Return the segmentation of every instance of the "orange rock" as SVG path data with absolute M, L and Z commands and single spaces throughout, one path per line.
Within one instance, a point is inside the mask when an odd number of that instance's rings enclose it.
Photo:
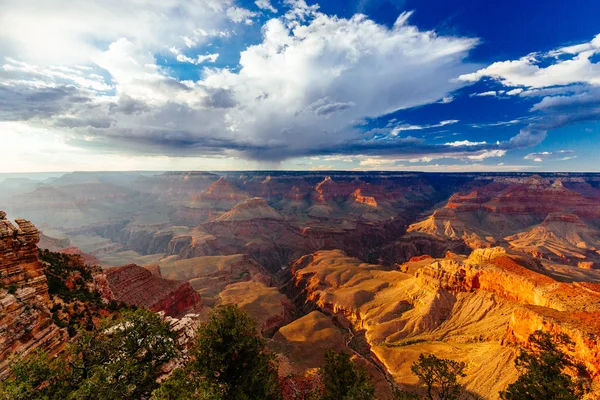
M 0 211 L 0 328 L 0 376 L 4 375 L 11 360 L 11 356 L 19 354 L 27 354 L 39 348 L 43 349 L 51 353 L 57 352 L 67 342 L 67 335 L 65 329 L 60 329 L 54 324 L 48 307 L 50 303 L 43 264 L 38 259 L 38 249 L 39 233 L 35 226 L 28 221 L 21 219 L 16 219 L 17 227 L 5 218 L 6 214 Z

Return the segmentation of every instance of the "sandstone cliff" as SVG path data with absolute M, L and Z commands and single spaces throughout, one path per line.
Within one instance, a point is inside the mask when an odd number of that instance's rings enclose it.
M 600 220 L 600 203 L 597 198 L 586 196 L 564 187 L 560 179 L 553 181 L 537 176 L 531 176 L 525 179 L 509 180 L 501 180 L 481 186 L 477 186 L 470 191 L 457 192 L 450 197 L 444 207 L 436 209 L 430 216 L 411 225 L 408 229 L 407 238 L 426 236 L 440 240 L 462 241 L 472 249 L 497 245 L 507 245 L 507 240 L 513 249 L 542 258 L 547 258 L 575 263 L 589 256 L 597 258 L 599 232 L 593 228 Z
M 304 301 L 326 313 L 348 320 L 356 332 L 363 330 L 372 351 L 399 383 L 410 386 L 417 383 L 410 371 L 410 365 L 423 351 L 467 363 L 465 383 L 468 390 L 488 398 L 497 398 L 497 393 L 517 377 L 513 362 L 517 349 L 506 345 L 511 342 L 524 342 L 535 329 L 547 329 L 567 333 L 577 344 L 573 355 L 588 366 L 595 379 L 600 380 L 598 374 L 599 356 L 596 323 L 584 322 L 597 320 L 600 310 L 600 293 L 593 284 L 559 282 L 544 274 L 544 267 L 534 260 L 508 254 L 501 248 L 475 250 L 469 258 L 449 253 L 445 258 L 417 258 L 400 267 L 406 273 L 360 262 L 338 251 L 322 251 L 303 257 L 294 265 L 292 286 Z
M 4 212 L 0 211 L 0 376 L 5 373 L 11 357 L 20 354 L 27 354 L 39 348 L 52 352 L 56 352 L 63 346 L 67 339 L 66 331 L 58 328 L 54 323 L 48 307 L 49 303 L 48 288 L 42 265 L 38 259 L 38 253 L 37 244 L 39 240 L 39 232 L 30 222 L 22 219 L 16 219 L 17 227 L 7 220 Z

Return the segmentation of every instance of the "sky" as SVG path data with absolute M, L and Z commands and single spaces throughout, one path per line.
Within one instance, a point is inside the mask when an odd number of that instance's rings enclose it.
M 600 171 L 600 3 L 596 0 L 505 0 L 497 3 L 484 0 L 305 0 L 0 0 L 0 173 L 99 170 L 242 170 L 246 169 L 335 170 L 412 170 L 437 172 L 506 171 Z

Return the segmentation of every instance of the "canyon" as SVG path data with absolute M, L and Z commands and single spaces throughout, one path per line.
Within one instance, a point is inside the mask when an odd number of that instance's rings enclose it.
M 391 398 L 391 383 L 415 391 L 418 383 L 409 366 L 424 352 L 466 363 L 464 386 L 470 394 L 492 399 L 519 375 L 513 363 L 520 347 L 527 347 L 529 335 L 538 329 L 567 334 L 575 344 L 570 355 L 587 367 L 597 393 L 600 388 L 600 174 L 441 174 L 378 172 L 243 172 L 71 173 L 37 182 L 10 183 L 10 197 L 1 182 L 0 213 L 1 318 L 0 347 L 4 359 L 18 350 L 27 352 L 39 346 L 57 352 L 68 340 L 65 332 L 51 321 L 43 264 L 37 259 L 37 246 L 80 256 L 88 263 L 102 267 L 94 278 L 105 298 L 163 313 L 170 320 L 196 327 L 215 306 L 236 303 L 256 321 L 259 332 L 268 340 L 269 348 L 278 355 L 280 375 L 303 374 L 322 365 L 325 351 L 330 348 L 351 353 L 373 375 L 378 399 Z M 27 324 L 28 337 L 14 332 Z

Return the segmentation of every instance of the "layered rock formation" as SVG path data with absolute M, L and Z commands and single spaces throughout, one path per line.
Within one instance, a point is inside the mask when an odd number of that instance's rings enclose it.
M 58 351 L 65 343 L 67 339 L 66 331 L 58 328 L 54 323 L 48 307 L 50 303 L 47 284 L 43 266 L 38 259 L 38 253 L 37 244 L 39 240 L 39 232 L 30 222 L 22 219 L 16 219 L 17 227 L 7 220 L 4 212 L 0 211 L 0 376 L 5 373 L 12 356 L 25 355 L 39 348 L 43 349 L 52 353 Z
M 292 304 L 284 294 L 280 293 L 278 289 L 274 287 L 269 287 L 262 282 L 252 281 L 245 281 L 231 284 L 225 287 L 223 291 L 219 293 L 220 300 L 219 304 L 236 304 L 257 322 L 257 326 L 260 332 L 266 336 L 271 336 L 282 326 L 292 321 L 294 312 Z
M 167 259 L 161 262 L 160 267 L 162 276 L 169 279 L 189 281 L 192 288 L 202 296 L 204 305 L 212 306 L 219 301 L 219 294 L 230 284 L 248 281 L 255 281 L 269 284 L 271 280 L 265 269 L 246 255 L 239 254 L 228 256 L 210 256 L 176 260 Z
M 588 226 L 575 214 L 552 213 L 540 224 L 529 230 L 506 238 L 510 244 L 511 248 L 542 258 L 558 261 L 575 262 L 588 259 L 592 261 L 600 260 L 600 232 Z
M 435 210 L 431 216 L 409 226 L 407 238 L 423 236 L 440 240 L 461 241 L 473 249 L 498 245 L 508 246 L 507 240 L 511 248 L 536 256 L 575 263 L 591 255 L 596 256 L 600 234 L 595 228 L 600 220 L 600 203 L 597 198 L 588 197 L 564 187 L 561 180 L 557 179 L 553 182 L 538 175 L 516 180 L 499 179 L 495 182 L 475 188 L 468 192 L 459 192 L 452 195 L 444 207 Z
M 219 221 L 245 221 L 255 219 L 283 219 L 283 216 L 268 204 L 265 199 L 258 197 L 254 197 L 234 206 L 231 210 L 221 215 L 214 220 Z
M 537 328 L 567 333 L 577 344 L 573 355 L 587 366 L 596 380 L 600 380 L 597 367 L 600 360 L 596 336 L 599 332 L 595 323 L 585 323 L 598 318 L 600 309 L 600 294 L 592 283 L 572 284 L 559 282 L 544 274 L 544 267 L 534 260 L 507 254 L 503 248 L 475 250 L 469 258 L 449 253 L 444 259 L 417 258 L 401 267 L 406 273 L 360 262 L 338 251 L 323 251 L 301 258 L 293 267 L 294 276 L 289 292 L 300 296 L 306 303 L 326 313 L 348 321 L 355 332 L 364 331 L 371 350 L 392 374 L 397 382 L 409 386 L 417 383 L 409 368 L 423 351 L 467 363 L 465 383 L 468 390 L 488 398 L 497 398 L 497 393 L 517 377 L 513 362 L 517 348 L 506 345 L 512 341 L 523 342 Z
M 340 351 L 344 349 L 346 341 L 339 328 L 335 326 L 329 317 L 318 311 L 314 311 L 283 327 L 274 335 L 273 340 L 269 345 L 272 349 L 283 356 L 279 366 L 281 375 L 303 374 L 306 369 L 317 368 L 323 365 L 325 352 L 330 349 Z
M 201 296 L 193 290 L 188 282 L 176 281 L 165 279 L 148 269 L 132 264 L 106 270 L 105 275 L 110 289 L 115 299 L 130 305 L 147 308 L 153 311 L 163 311 L 169 316 L 178 317 L 199 310 L 202 306 Z

